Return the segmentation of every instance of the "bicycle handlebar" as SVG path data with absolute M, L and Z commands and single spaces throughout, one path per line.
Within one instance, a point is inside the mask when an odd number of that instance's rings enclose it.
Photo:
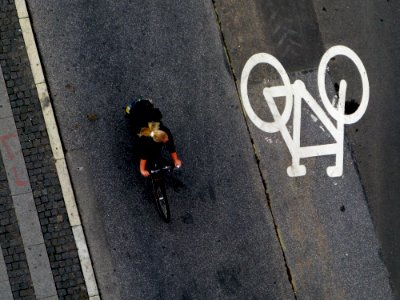
M 159 173 L 160 171 L 164 170 L 168 170 L 172 169 L 172 166 L 164 166 L 164 167 L 153 170 L 150 170 L 150 173 L 153 174 Z

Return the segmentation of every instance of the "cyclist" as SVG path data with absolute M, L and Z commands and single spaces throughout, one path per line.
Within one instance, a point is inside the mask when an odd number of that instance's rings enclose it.
M 163 145 L 165 145 L 171 157 L 176 168 L 179 168 L 182 164 L 176 152 L 172 134 L 170 130 L 165 126 L 161 122 L 162 115 L 159 109 L 154 107 L 151 99 L 140 97 L 137 100 L 127 106 L 125 110 L 126 116 L 130 121 L 130 126 L 132 131 L 139 136 L 139 140 L 138 144 L 140 151 L 139 155 L 140 159 L 140 173 L 145 177 L 149 176 L 148 168 L 149 164 L 160 158 Z
M 163 145 L 165 144 L 167 149 L 176 168 L 180 168 L 182 164 L 181 160 L 178 157 L 175 147 L 172 134 L 170 130 L 160 122 L 149 122 L 147 127 L 143 127 L 139 133 L 140 139 L 140 147 L 141 151 L 140 156 L 140 172 L 144 177 L 148 177 L 150 175 L 146 167 L 148 163 L 152 163 L 161 157 L 161 153 Z

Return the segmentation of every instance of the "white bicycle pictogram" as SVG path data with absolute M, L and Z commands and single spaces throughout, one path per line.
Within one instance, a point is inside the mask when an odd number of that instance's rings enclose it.
M 257 127 L 266 133 L 274 133 L 280 131 L 292 157 L 292 165 L 287 168 L 287 172 L 290 177 L 302 176 L 306 175 L 306 166 L 300 164 L 300 159 L 321 156 L 336 155 L 335 165 L 327 167 L 327 175 L 331 177 L 338 177 L 343 175 L 343 160 L 344 124 L 352 124 L 358 121 L 364 114 L 367 108 L 370 94 L 368 77 L 364 66 L 361 60 L 354 51 L 347 47 L 339 45 L 328 49 L 321 59 L 318 70 L 318 87 L 321 99 L 325 108 L 329 114 L 336 122 L 336 126 L 306 88 L 305 83 L 298 79 L 292 84 L 283 66 L 274 56 L 264 53 L 255 54 L 246 63 L 242 72 L 241 81 L 241 97 L 244 108 L 248 116 Z M 356 111 L 350 114 L 345 115 L 345 105 L 347 86 L 346 80 L 341 80 L 339 86 L 337 104 L 333 104 L 328 98 L 325 81 L 329 61 L 336 56 L 344 56 L 351 60 L 357 68 L 361 77 L 362 93 L 360 104 Z M 273 117 L 273 122 L 267 122 L 261 119 L 252 108 L 248 95 L 248 82 L 251 71 L 259 64 L 269 64 L 276 70 L 281 78 L 283 85 L 263 88 L 263 94 Z M 300 147 L 301 106 L 303 99 L 337 142 L 321 145 Z M 282 115 L 279 111 L 275 101 L 276 97 L 285 97 L 285 103 Z M 293 107 L 293 138 L 286 125 L 291 116 Z

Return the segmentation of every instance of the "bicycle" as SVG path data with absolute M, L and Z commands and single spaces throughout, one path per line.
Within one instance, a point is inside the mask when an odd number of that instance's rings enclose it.
M 152 168 L 150 168 L 150 178 L 152 186 L 152 192 L 155 202 L 157 210 L 162 219 L 168 224 L 170 220 L 170 210 L 166 190 L 164 174 L 166 172 L 170 172 L 173 168 L 169 165 L 165 165 L 159 161 L 158 163 L 154 163 Z
M 155 201 L 156 207 L 158 212 L 164 221 L 168 223 L 170 220 L 170 210 L 166 190 L 164 173 L 172 171 L 172 167 L 166 163 L 165 156 L 166 149 L 163 145 L 159 157 L 158 157 L 147 162 L 148 172 L 149 170 L 152 189 L 152 195 Z M 134 138 L 138 146 L 139 146 L 138 138 L 136 134 L 138 134 L 144 126 L 147 126 L 149 120 L 156 122 L 160 122 L 162 115 L 160 111 L 153 105 L 152 100 L 142 97 L 140 97 L 133 101 L 125 107 L 125 116 L 130 122 L 131 132 L 135 132 Z

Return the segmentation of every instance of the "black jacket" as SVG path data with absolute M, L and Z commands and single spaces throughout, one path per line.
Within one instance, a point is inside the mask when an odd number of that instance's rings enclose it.
M 154 161 L 160 159 L 163 147 L 165 146 L 169 153 L 176 152 L 172 134 L 170 130 L 165 126 L 161 122 L 160 126 L 160 130 L 166 132 L 168 136 L 168 142 L 164 144 L 165 143 L 158 143 L 154 141 L 152 137 L 146 137 L 142 136 L 139 140 L 140 148 L 140 159 Z

